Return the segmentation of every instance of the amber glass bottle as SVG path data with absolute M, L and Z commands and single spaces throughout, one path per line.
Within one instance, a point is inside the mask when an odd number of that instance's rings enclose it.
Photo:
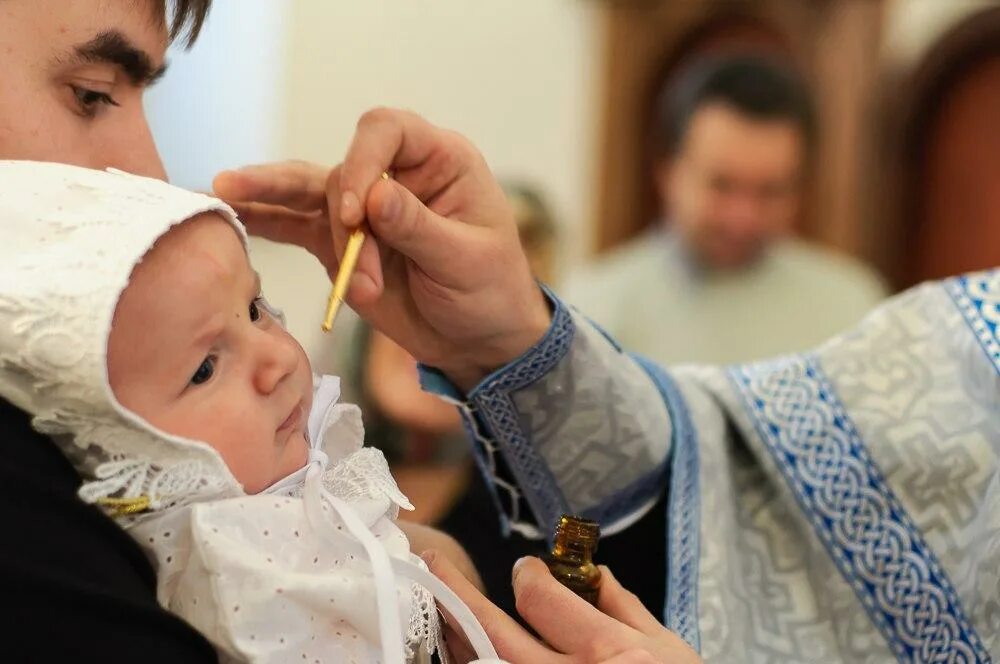
M 600 569 L 593 563 L 592 556 L 596 550 L 599 537 L 599 527 L 596 522 L 573 516 L 563 515 L 556 526 L 552 551 L 543 558 L 554 577 L 567 587 L 592 604 L 596 604 L 601 577 Z

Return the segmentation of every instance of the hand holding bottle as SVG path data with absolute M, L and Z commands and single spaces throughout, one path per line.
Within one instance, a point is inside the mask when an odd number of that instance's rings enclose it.
M 430 552 L 423 556 L 431 570 L 457 593 L 476 615 L 502 658 L 516 664 L 527 662 L 534 664 L 697 664 L 701 662 L 699 655 L 674 633 L 668 630 L 648 611 L 635 596 L 620 585 L 608 568 L 603 567 L 596 609 L 556 580 L 542 561 L 531 557 L 523 558 L 514 565 L 512 582 L 518 611 L 545 641 L 539 641 L 481 594 L 443 557 Z M 471 651 L 466 651 L 459 637 L 446 627 L 449 648 L 457 662 L 468 662 Z

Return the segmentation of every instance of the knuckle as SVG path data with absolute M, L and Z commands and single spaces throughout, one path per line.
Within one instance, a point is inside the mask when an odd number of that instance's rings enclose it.
M 395 112 L 390 108 L 383 106 L 377 106 L 365 111 L 360 117 L 357 124 L 358 129 L 365 128 L 384 123 L 392 118 Z
M 641 601 L 637 595 L 632 591 L 622 587 L 623 598 L 627 601 L 632 603 L 641 605 Z
M 597 663 L 606 660 L 609 652 L 615 652 L 615 644 L 609 639 L 599 634 L 593 634 L 590 639 L 586 642 L 584 650 L 587 656 L 589 661 Z
M 535 613 L 540 605 L 544 603 L 543 592 L 539 584 L 532 580 L 526 580 L 520 587 L 516 593 L 515 598 L 515 609 L 524 617 Z
M 472 142 L 462 134 L 456 131 L 450 130 L 445 130 L 445 142 L 450 148 L 449 152 L 465 158 L 480 157 L 480 153 Z

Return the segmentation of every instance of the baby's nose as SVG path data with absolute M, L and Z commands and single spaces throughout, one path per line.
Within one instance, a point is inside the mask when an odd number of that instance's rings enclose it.
M 265 395 L 273 392 L 282 381 L 296 370 L 299 359 L 293 343 L 282 339 L 270 338 L 261 344 L 257 369 L 255 373 L 255 385 L 257 390 Z

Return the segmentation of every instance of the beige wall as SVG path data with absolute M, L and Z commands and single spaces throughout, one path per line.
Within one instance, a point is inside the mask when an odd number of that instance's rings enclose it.
M 572 0 L 340 0 L 333 2 L 294 2 L 289 19 L 287 118 L 285 147 L 290 155 L 304 159 L 332 161 L 345 151 L 356 121 L 363 111 L 379 104 L 413 109 L 437 124 L 457 130 L 470 138 L 483 152 L 497 176 L 526 178 L 540 185 L 550 200 L 567 236 L 560 259 L 573 261 L 583 253 L 590 213 L 597 102 L 595 69 L 600 61 L 597 3 Z
M 333 164 L 341 159 L 360 113 L 375 105 L 409 107 L 439 124 L 464 133 L 480 147 L 498 176 L 528 179 L 542 186 L 564 228 L 560 259 L 571 262 L 583 254 L 590 214 L 597 98 L 594 71 L 600 59 L 597 3 L 572 0 L 216 0 L 204 36 L 190 53 L 173 52 L 171 72 L 148 101 L 153 127 L 172 179 L 185 187 L 206 188 L 217 170 L 251 162 L 298 158 Z M 255 240 L 254 257 L 269 297 L 287 311 L 290 328 L 322 371 L 336 372 L 342 346 L 318 331 L 329 281 L 314 259 L 295 249 Z
M 888 3 L 885 24 L 884 54 L 890 65 L 906 66 L 912 64 L 945 33 L 963 19 L 978 10 L 997 5 L 997 0 L 892 0 Z

